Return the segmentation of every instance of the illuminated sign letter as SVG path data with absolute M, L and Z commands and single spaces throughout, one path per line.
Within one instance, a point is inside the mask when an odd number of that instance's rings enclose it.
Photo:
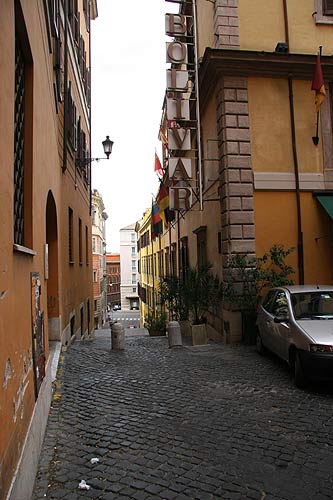
M 180 128 L 179 129 L 175 128 L 168 128 L 168 146 L 170 150 L 191 150 L 191 138 L 190 129 Z
M 180 64 L 186 64 L 187 62 L 187 48 L 186 44 L 183 43 L 178 41 L 174 41 L 172 42 L 168 42 L 167 45 L 167 61 L 165 61 L 169 63 Z
M 169 158 L 169 175 L 170 179 L 179 180 L 192 180 L 192 172 L 191 159 L 187 158 Z
M 167 101 L 167 118 L 170 120 L 189 120 L 190 118 L 189 104 L 189 100 L 185 99 L 177 98 L 172 99 L 168 98 Z
M 177 70 L 173 68 L 168 70 L 167 71 L 167 88 L 170 90 L 174 90 L 186 92 L 188 89 L 189 73 L 186 71 Z
M 192 202 L 192 192 L 190 188 L 169 188 L 170 210 L 190 210 Z
M 181 14 L 177 14 L 167 13 L 165 16 L 165 26 L 166 34 L 170 36 L 184 35 L 186 32 L 186 18 L 185 16 Z

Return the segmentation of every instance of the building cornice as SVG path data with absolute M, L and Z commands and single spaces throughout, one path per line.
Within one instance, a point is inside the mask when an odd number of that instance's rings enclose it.
M 273 52 L 244 51 L 237 49 L 215 49 L 207 47 L 206 49 L 199 68 L 199 75 L 201 91 L 204 100 L 209 96 L 218 79 L 225 76 L 232 77 L 242 77 L 287 78 L 291 77 L 298 80 L 312 80 L 316 63 L 316 55 L 304 54 L 293 54 Z M 333 58 L 330 56 L 321 56 L 321 62 L 324 80 L 333 80 Z

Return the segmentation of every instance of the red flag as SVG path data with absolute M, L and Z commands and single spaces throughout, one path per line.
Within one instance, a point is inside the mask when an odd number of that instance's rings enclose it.
M 160 161 L 158 156 L 156 152 L 155 153 L 155 160 L 154 171 L 162 176 L 163 176 L 163 169 Z
M 317 58 L 315 71 L 312 82 L 311 90 L 313 90 L 316 92 L 315 97 L 315 101 L 316 111 L 319 112 L 321 104 L 323 103 L 326 94 L 323 77 L 322 72 L 320 57 L 318 53 Z

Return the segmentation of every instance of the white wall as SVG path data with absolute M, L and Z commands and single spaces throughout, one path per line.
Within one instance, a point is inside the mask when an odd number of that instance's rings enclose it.
M 137 236 L 135 230 L 135 225 L 132 226 L 129 226 L 120 230 L 120 256 L 121 278 L 121 284 L 120 288 L 121 294 L 121 308 L 126 310 L 130 309 L 131 303 L 130 298 L 138 297 L 137 292 L 137 283 L 138 279 L 137 266 Z M 135 283 L 132 283 L 132 274 L 136 275 Z M 135 262 L 135 270 L 132 270 L 132 262 Z M 136 292 L 132 292 L 134 288 L 136 288 Z M 134 248 L 134 253 L 132 253 L 132 248 Z

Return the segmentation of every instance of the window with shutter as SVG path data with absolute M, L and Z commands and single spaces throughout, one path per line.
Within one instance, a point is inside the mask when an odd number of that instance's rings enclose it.
M 51 9 L 51 24 L 52 36 L 56 38 L 59 37 L 59 0 L 51 0 L 50 11 Z
M 313 16 L 316 23 L 317 24 L 333 24 L 333 0 L 314 0 L 314 12 Z
M 323 14 L 327 16 L 333 16 L 333 0 L 323 0 Z
M 62 43 L 61 36 L 54 38 L 53 61 L 55 76 L 55 85 L 56 97 L 56 101 L 62 102 L 62 73 L 63 75 L 62 66 Z
M 74 40 L 76 43 L 77 44 L 79 43 L 80 33 L 80 13 L 78 12 L 77 5 L 77 0 L 76 2 L 76 7 L 74 13 L 74 24 L 73 28 L 74 28 L 73 34 Z
M 77 158 L 81 159 L 81 118 L 79 117 L 77 121 L 76 130 L 76 135 L 77 137 L 76 141 L 77 149 L 76 147 L 77 154 Z
M 83 9 L 85 18 L 86 28 L 89 33 L 90 30 L 90 11 L 89 0 L 83 0 Z
M 68 142 L 72 150 L 77 151 L 77 110 L 71 94 L 71 82 L 69 82 L 68 93 L 68 110 L 67 114 L 68 126 L 67 132 Z
M 52 50 L 52 40 L 51 21 L 51 7 L 49 3 L 49 0 L 43 0 L 44 14 L 46 27 L 48 42 L 49 51 L 51 54 Z
M 69 206 L 68 211 L 68 253 L 69 263 L 72 264 L 74 263 L 73 242 L 73 211 Z

